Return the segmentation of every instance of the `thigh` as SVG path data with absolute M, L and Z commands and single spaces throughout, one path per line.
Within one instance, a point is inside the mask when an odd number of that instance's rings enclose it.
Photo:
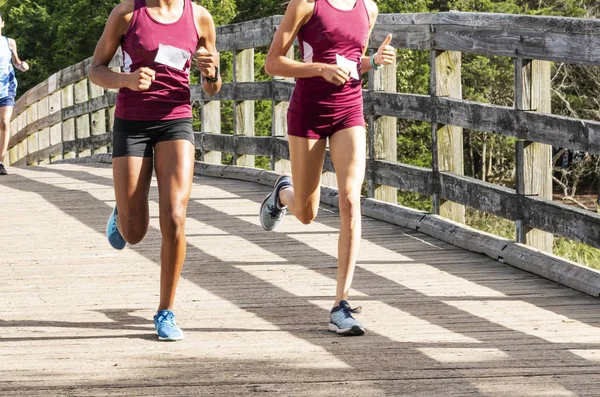
M 113 175 L 115 195 L 120 218 L 125 219 L 136 218 L 140 220 L 144 220 L 148 218 L 148 198 L 152 175 L 153 164 L 152 157 L 141 157 L 126 156 L 113 158 Z
M 13 114 L 14 107 L 12 106 L 1 106 L 1 103 L 0 105 L 0 119 L 5 125 L 9 125 L 10 122 Z
M 330 139 L 330 153 L 336 172 L 338 187 L 340 194 L 354 195 L 360 195 L 365 175 L 366 157 L 366 136 L 365 127 L 357 126 L 337 131 Z
M 295 136 L 289 136 L 290 157 L 294 190 L 294 196 L 297 208 L 305 204 L 309 204 L 314 208 L 318 208 L 320 200 L 320 183 L 326 148 L 326 139 L 308 139 Z
M 159 203 L 161 214 L 165 211 L 181 211 L 185 209 L 191 192 L 194 170 L 195 148 L 193 144 L 188 140 L 184 139 L 178 140 L 168 140 L 157 143 L 155 147 L 155 167 L 158 184 L 159 194 Z
M 113 128 L 113 149 L 112 147 L 113 158 L 126 157 L 138 157 L 151 158 L 153 155 L 153 147 L 156 142 L 156 122 L 152 121 L 137 121 L 115 118 Z

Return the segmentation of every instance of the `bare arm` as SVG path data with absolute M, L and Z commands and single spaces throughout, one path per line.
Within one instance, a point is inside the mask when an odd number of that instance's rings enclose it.
M 395 50 L 390 44 L 392 37 L 390 33 L 379 48 L 375 56 L 374 60 L 377 65 L 388 65 L 392 63 L 395 56 Z M 378 14 L 378 9 L 376 4 L 373 1 L 367 0 L 365 1 L 370 17 L 370 27 L 365 46 L 365 52 L 366 52 L 372 31 L 375 25 Z M 370 61 L 370 57 L 363 54 L 361 61 L 361 72 L 365 73 L 373 69 Z
M 211 14 L 203 7 L 194 5 L 194 12 L 198 29 L 201 36 L 199 42 L 199 47 L 196 54 L 196 63 L 203 77 L 202 82 L 203 89 L 209 96 L 213 96 L 219 92 L 221 88 L 222 82 L 220 75 L 217 71 L 219 64 L 219 55 L 216 48 L 216 28 Z M 210 83 L 206 78 L 212 79 L 217 78 L 217 81 Z
M 271 44 L 265 63 L 265 70 L 267 74 L 285 77 L 305 78 L 312 77 L 321 77 L 331 83 L 337 85 L 341 85 L 348 81 L 350 71 L 342 68 L 336 65 L 331 65 L 323 63 L 310 63 L 298 62 L 285 56 L 295 40 L 299 30 L 310 18 L 314 10 L 314 0 L 292 0 L 287 7 L 285 14 Z
M 94 53 L 89 75 L 92 82 L 102 87 L 118 89 L 121 88 L 129 88 L 133 90 L 147 90 L 154 79 L 155 73 L 152 69 L 144 67 L 137 70 L 131 73 L 123 73 L 112 71 L 108 66 L 115 54 L 121 42 L 121 39 L 129 27 L 134 9 L 134 0 L 126 0 L 115 7 L 111 13 L 106 24 L 104 31 L 97 45 Z
M 12 61 L 14 66 L 19 70 L 23 72 L 25 72 L 29 69 L 29 65 L 25 62 L 21 60 L 20 59 L 18 55 L 16 41 L 13 39 L 8 39 L 9 46 L 11 50 L 12 54 Z
M 372 31 L 375 25 L 378 14 L 378 7 L 373 1 L 365 0 L 365 2 L 370 18 L 370 26 L 366 41 L 363 55 L 361 59 L 361 72 L 366 73 L 373 69 L 370 63 L 370 57 L 364 55 L 367 51 Z

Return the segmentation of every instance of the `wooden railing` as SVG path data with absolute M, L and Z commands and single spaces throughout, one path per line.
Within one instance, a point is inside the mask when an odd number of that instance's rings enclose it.
M 370 43 L 375 47 L 389 32 L 394 34 L 393 45 L 398 48 L 430 51 L 430 95 L 396 93 L 396 71 L 392 66 L 370 74 L 364 95 L 369 137 L 367 175 L 369 197 L 395 203 L 398 189 L 434 197 L 434 212 L 463 224 L 467 206 L 517 222 L 516 240 L 551 252 L 553 234 L 600 248 L 600 215 L 554 202 L 551 198 L 551 146 L 600 154 L 600 122 L 551 115 L 550 105 L 550 61 L 600 66 L 600 21 L 566 18 L 448 12 L 436 14 L 394 14 L 380 15 Z M 254 168 L 257 156 L 270 156 L 272 169 L 283 171 L 288 167 L 289 152 L 286 140 L 286 110 L 295 83 L 285 79 L 254 83 L 254 48 L 269 45 L 281 17 L 276 17 L 218 27 L 218 47 L 221 52 L 233 52 L 233 82 L 225 84 L 217 97 L 208 98 L 199 86 L 192 86 L 192 101 L 200 105 L 201 132 L 197 133 L 197 148 L 204 162 L 221 164 L 223 152 L 232 154 L 234 164 Z M 17 103 L 10 144 L 9 163 L 14 164 L 32 164 L 108 151 L 116 93 L 95 86 L 87 81 L 88 60 L 60 72 L 22 96 Z M 462 127 L 516 138 L 517 181 L 515 190 L 463 176 Z M 462 100 L 461 73 L 461 52 L 513 57 L 515 69 L 515 106 L 507 107 Z M 425 121 L 432 124 L 432 168 L 423 168 L 396 162 L 397 119 Z M 255 136 L 253 100 L 272 100 L 272 128 L 269 136 Z M 233 134 L 221 134 L 221 101 L 234 101 Z M 335 172 L 328 156 L 325 166 L 326 172 Z M 326 174 L 325 183 L 332 181 Z

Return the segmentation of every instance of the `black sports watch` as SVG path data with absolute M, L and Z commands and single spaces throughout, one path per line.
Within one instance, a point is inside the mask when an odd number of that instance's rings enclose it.
M 203 75 L 203 79 L 207 82 L 211 83 L 212 84 L 217 83 L 219 79 L 219 69 L 216 65 L 215 67 L 215 75 L 213 78 L 209 78 L 209 77 Z

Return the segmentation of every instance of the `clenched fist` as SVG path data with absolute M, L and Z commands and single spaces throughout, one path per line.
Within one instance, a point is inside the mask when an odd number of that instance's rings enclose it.
M 322 73 L 322 77 L 327 81 L 332 84 L 339 86 L 344 85 L 350 78 L 350 71 L 347 69 L 337 65 L 326 64 L 324 68 Z
M 126 87 L 134 91 L 145 91 L 149 89 L 151 84 L 155 79 L 156 72 L 154 70 L 147 67 L 141 67 L 127 76 Z
M 202 75 L 208 78 L 215 78 L 216 70 L 216 66 L 218 62 L 218 53 L 214 52 L 209 52 L 206 48 L 201 46 L 196 53 L 196 64 Z

